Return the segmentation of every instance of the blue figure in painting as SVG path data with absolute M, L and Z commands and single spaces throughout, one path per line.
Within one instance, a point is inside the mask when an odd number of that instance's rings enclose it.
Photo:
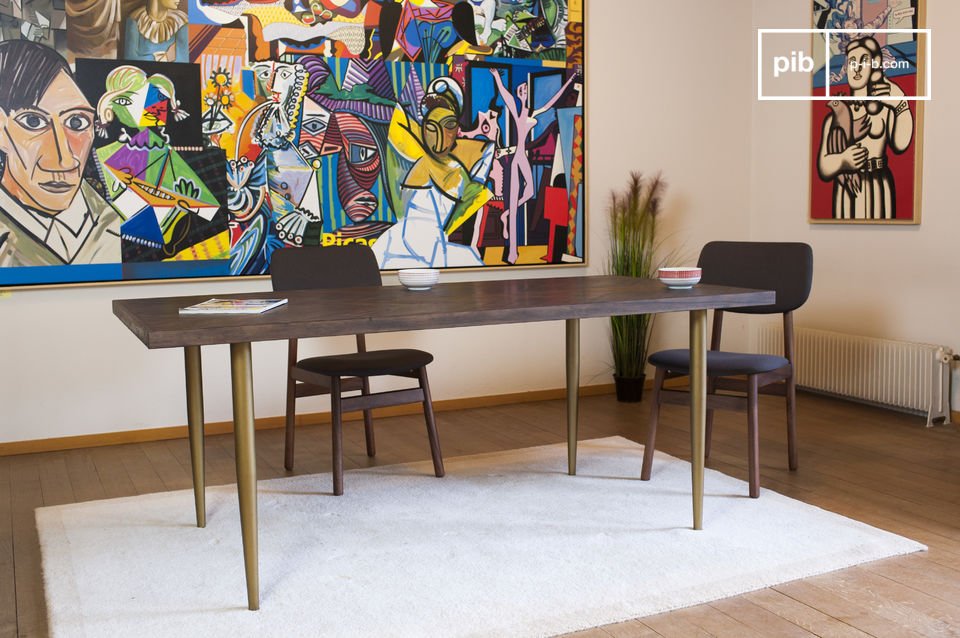
M 188 27 L 188 14 L 179 9 L 179 0 L 146 0 L 145 3 L 132 10 L 125 20 L 123 58 L 146 61 L 189 62 Z

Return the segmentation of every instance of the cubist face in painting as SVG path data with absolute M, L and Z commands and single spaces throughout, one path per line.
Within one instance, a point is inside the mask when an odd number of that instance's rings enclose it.
M 454 149 L 460 130 L 459 117 L 462 110 L 463 101 L 462 90 L 453 78 L 441 77 L 432 81 L 423 100 L 422 110 L 423 114 L 422 133 L 425 146 L 429 153 L 438 158 L 448 155 Z
M 268 110 L 270 120 L 264 120 L 263 125 L 269 121 L 272 130 L 268 137 L 280 137 L 290 139 L 301 115 L 301 106 L 306 89 L 307 75 L 304 65 L 273 62 L 255 64 L 254 72 L 261 89 L 266 95 L 271 106 Z
M 0 149 L 6 157 L 1 182 L 7 192 L 27 206 L 48 214 L 55 215 L 69 207 L 80 188 L 83 170 L 93 144 L 95 112 L 73 80 L 61 70 L 35 105 L 6 112 L 0 110 Z
M 441 107 L 435 107 L 429 111 L 423 122 L 423 133 L 424 141 L 429 152 L 436 157 L 446 156 L 455 146 L 459 130 L 459 124 L 455 112 L 449 109 Z
M 113 99 L 114 110 L 118 114 L 118 118 L 126 125 L 139 128 L 166 125 L 170 109 L 170 98 L 163 90 L 152 83 L 148 82 L 137 89 L 118 96 Z
M 284 104 L 291 99 L 298 96 L 298 82 L 302 80 L 303 74 L 298 72 L 299 65 L 283 63 L 270 62 L 255 65 L 254 69 L 257 77 L 267 92 L 270 99 L 275 103 Z
M 500 131 L 497 112 L 492 110 L 478 113 L 478 124 L 479 122 L 478 132 L 489 140 L 494 141 L 498 140 Z
M 132 66 L 122 66 L 113 70 L 106 78 L 106 91 L 98 105 L 99 114 L 107 123 L 115 118 L 125 126 L 136 128 L 163 126 L 167 124 L 173 107 L 173 84 L 166 76 L 155 74 L 148 77 L 143 70 Z
M 378 207 L 378 200 L 371 190 L 379 177 L 381 166 L 380 154 L 373 134 L 367 124 L 355 115 L 348 113 L 336 113 L 337 128 L 341 137 L 338 143 L 341 147 L 338 170 L 338 193 L 347 216 L 355 222 L 363 220 L 370 216 Z M 336 141 L 328 138 L 327 143 Z

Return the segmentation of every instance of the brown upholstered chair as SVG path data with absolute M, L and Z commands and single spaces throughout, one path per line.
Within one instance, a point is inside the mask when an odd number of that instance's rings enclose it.
M 703 248 L 699 261 L 702 272 L 702 283 L 777 291 L 774 305 L 741 308 L 725 311 L 750 314 L 783 314 L 785 357 L 720 351 L 723 311 L 715 310 L 710 349 L 707 353 L 707 405 L 705 455 L 709 458 L 714 409 L 746 410 L 748 425 L 749 495 L 755 499 L 759 494 L 758 394 L 762 388 L 786 395 L 789 470 L 797 470 L 794 349 L 793 311 L 803 305 L 809 296 L 812 284 L 813 258 L 810 246 L 802 243 L 756 242 L 710 242 Z M 674 349 L 653 353 L 648 360 L 656 368 L 651 412 L 641 474 L 642 481 L 650 478 L 660 406 L 663 402 L 689 405 L 689 392 L 663 389 L 665 379 L 689 375 L 690 354 L 688 349 Z M 718 394 L 718 390 L 736 391 L 747 395 Z
M 426 371 L 426 366 L 434 359 L 430 353 L 413 349 L 367 350 L 364 334 L 356 334 L 357 352 L 326 356 L 319 356 L 298 360 L 298 339 L 290 339 L 288 347 L 288 374 L 286 392 L 285 455 L 284 464 L 287 470 L 293 470 L 295 433 L 294 423 L 296 398 L 326 394 L 331 394 L 331 404 L 334 495 L 343 493 L 342 436 L 342 413 L 363 410 L 367 454 L 372 457 L 376 452 L 372 408 L 422 402 L 435 473 L 438 478 L 445 475 Z M 375 257 L 369 248 L 360 244 L 350 244 L 341 246 L 286 248 L 275 251 L 271 258 L 270 272 L 274 291 L 383 285 Z M 418 379 L 418 388 L 374 393 L 370 391 L 369 379 L 374 376 L 397 376 Z M 350 391 L 358 391 L 359 395 L 343 396 Z

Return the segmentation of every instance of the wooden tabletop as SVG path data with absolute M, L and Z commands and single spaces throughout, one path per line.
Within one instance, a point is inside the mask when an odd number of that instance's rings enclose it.
M 698 284 L 689 290 L 670 290 L 658 281 L 614 276 L 572 277 L 441 283 L 426 291 L 410 291 L 401 286 L 392 286 L 219 295 L 231 298 L 286 297 L 288 304 L 258 315 L 180 315 L 178 310 L 217 295 L 113 300 L 113 312 L 149 349 L 262 341 L 295 338 L 544 321 L 607 316 L 763 305 L 775 302 L 775 292 Z

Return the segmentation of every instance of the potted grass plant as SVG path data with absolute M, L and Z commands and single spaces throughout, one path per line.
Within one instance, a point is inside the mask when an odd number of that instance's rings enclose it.
M 623 192 L 613 192 L 609 203 L 610 249 L 607 274 L 646 278 L 654 278 L 659 264 L 654 256 L 657 251 L 657 219 L 661 209 L 661 201 L 666 185 L 660 174 L 648 177 L 633 171 Z M 642 400 L 647 355 L 654 319 L 654 315 L 643 314 L 611 317 L 614 378 L 618 401 L 635 402 Z

